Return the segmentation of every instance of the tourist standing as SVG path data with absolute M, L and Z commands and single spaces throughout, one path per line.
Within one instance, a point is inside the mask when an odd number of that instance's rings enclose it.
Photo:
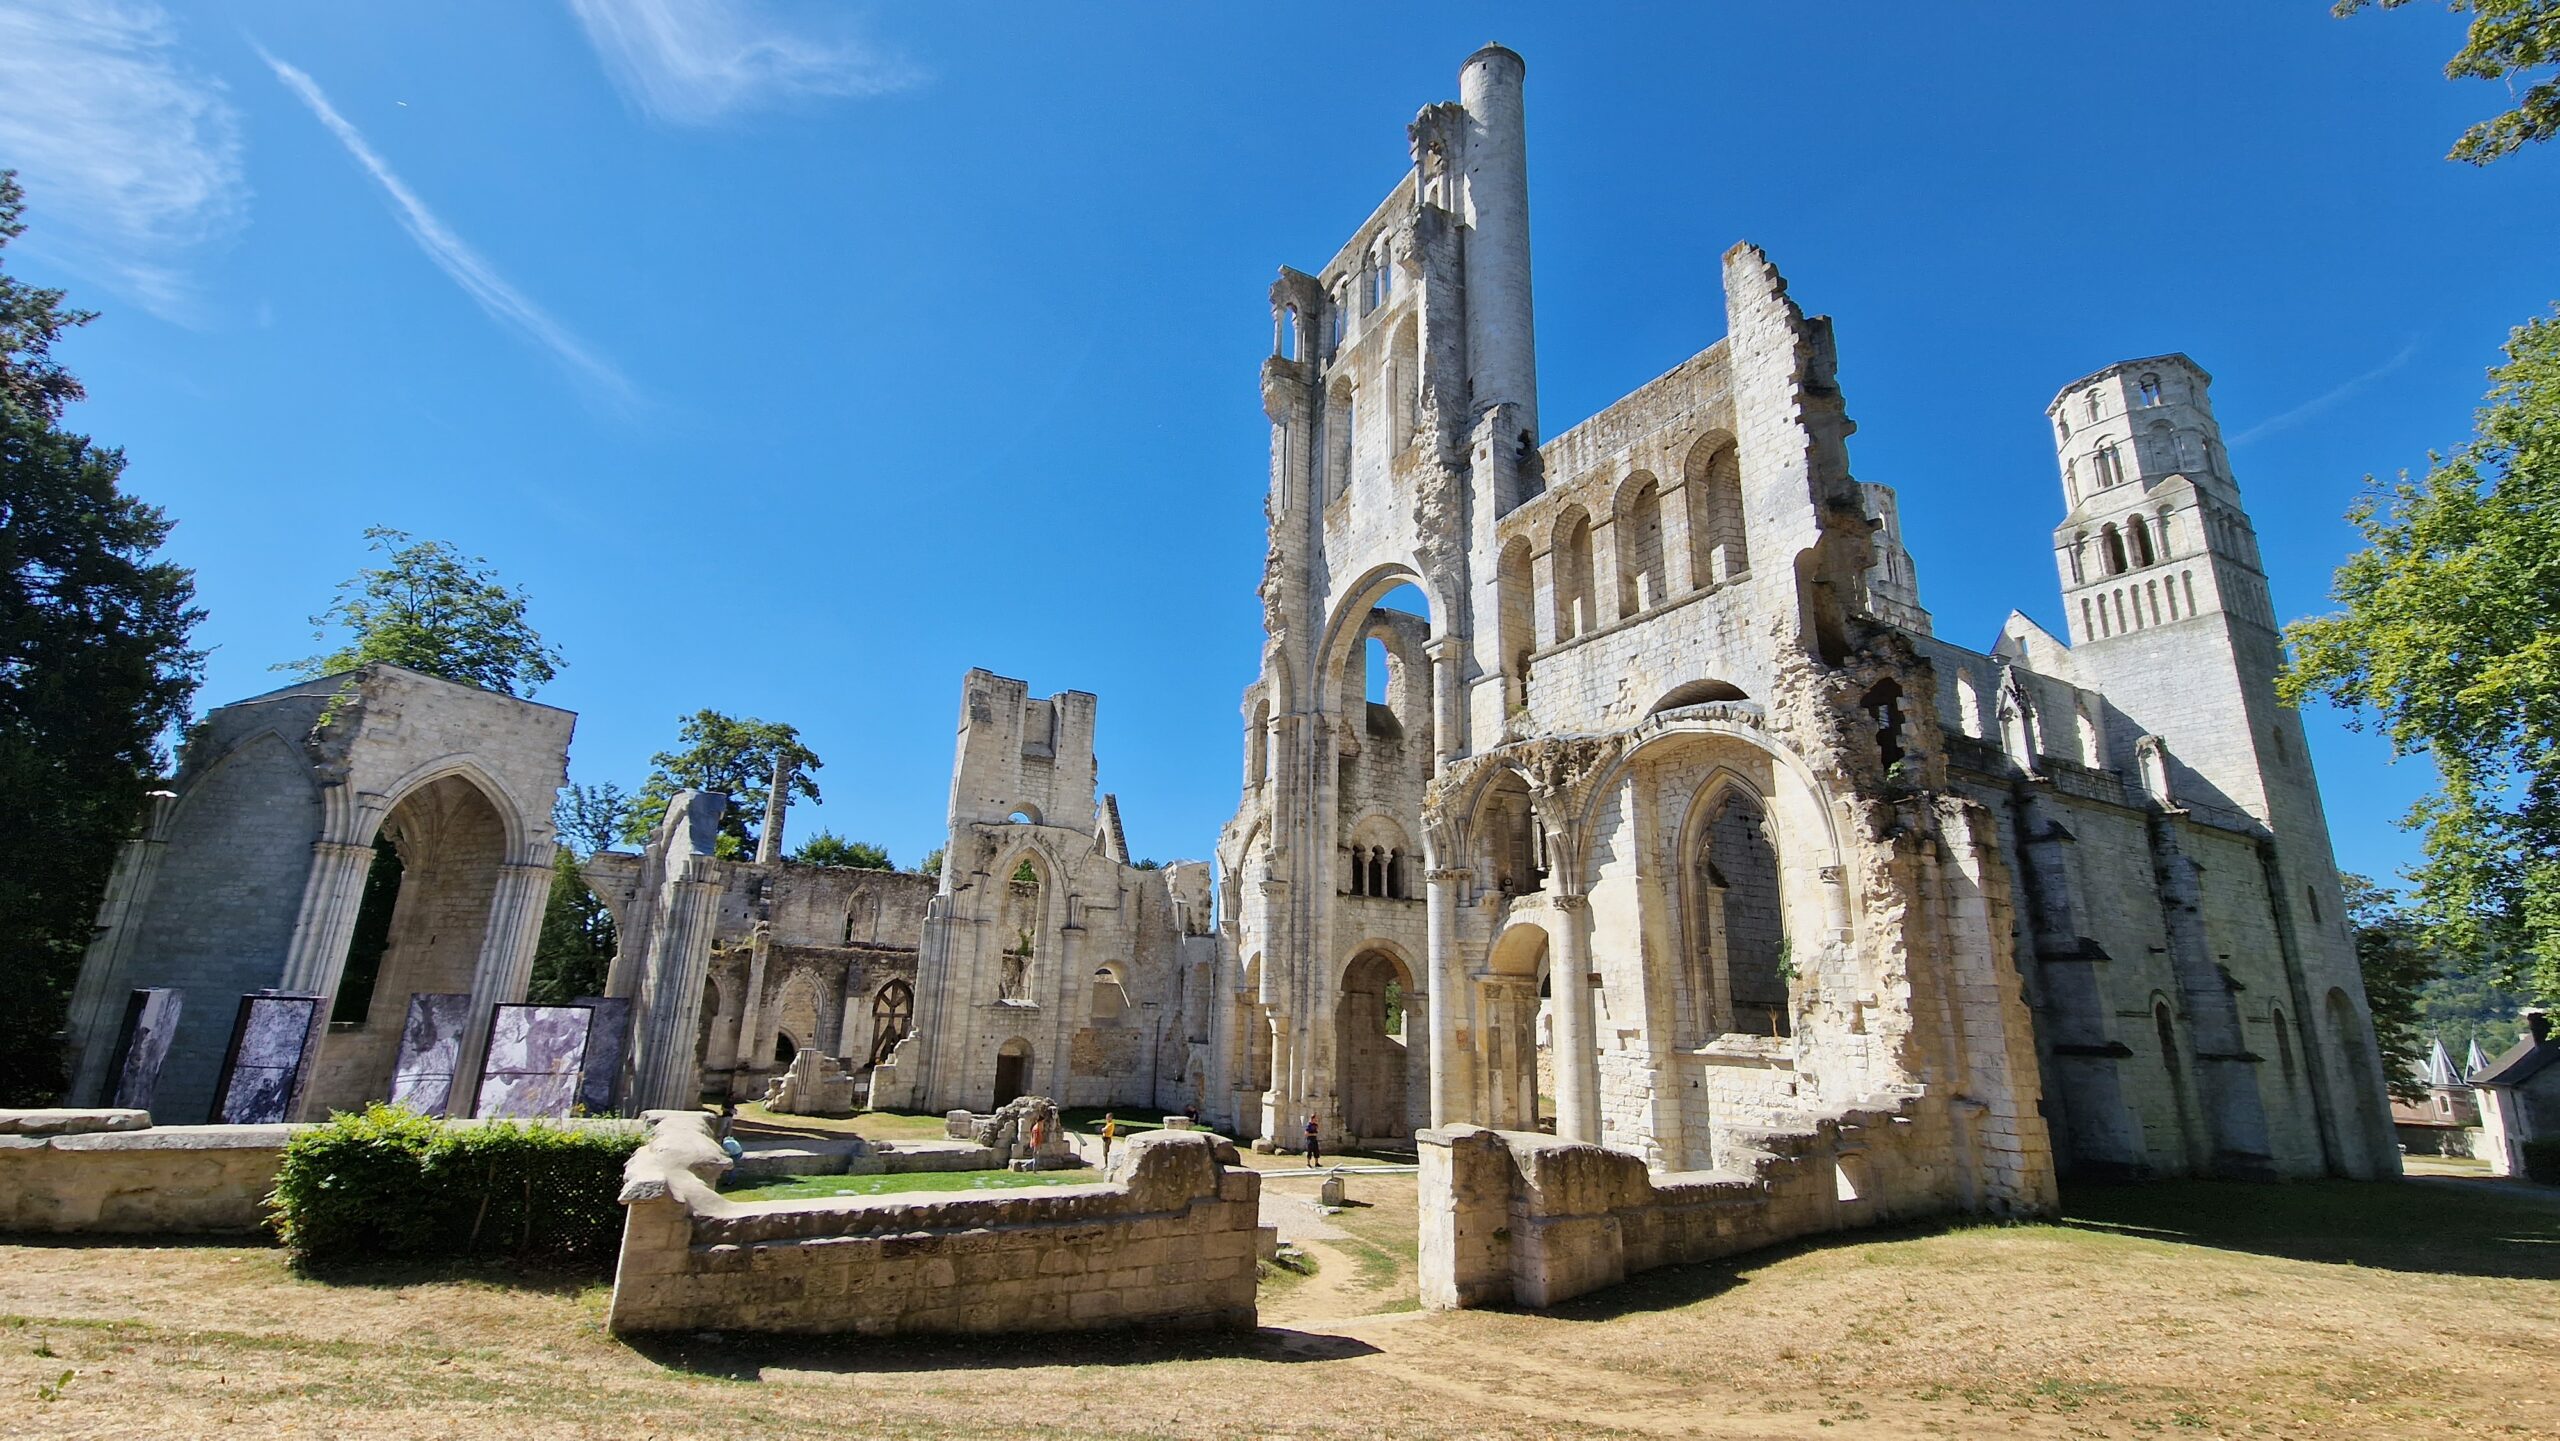
M 1100 1128 L 1104 1167 L 1108 1166 L 1113 1143 L 1120 1131 L 1114 1114 L 1107 1111 Z
M 1319 1126 L 1317 1116 L 1311 1112 L 1307 1117 L 1304 1127 L 1304 1146 L 1306 1162 L 1310 1169 L 1320 1165 Z

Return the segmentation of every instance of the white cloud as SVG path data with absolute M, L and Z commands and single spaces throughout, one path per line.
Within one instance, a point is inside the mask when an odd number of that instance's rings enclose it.
M 2393 357 L 2375 368 L 2341 383 L 2321 395 L 2250 427 L 2229 441 L 2231 446 L 2244 446 L 2263 436 L 2285 430 L 2312 418 L 2375 382 L 2399 370 L 2416 354 L 2420 342 L 2413 338 Z
M 0 168 L 18 169 L 33 223 L 21 244 L 168 319 L 190 320 L 197 306 L 188 264 L 197 252 L 235 236 L 247 217 L 239 118 L 218 81 L 183 69 L 173 58 L 174 28 L 166 11 L 142 0 L 0 0 Z
M 621 401 L 630 399 L 630 385 L 623 375 L 495 271 L 488 261 L 453 231 L 395 174 L 359 131 L 339 113 L 309 75 L 260 49 L 258 54 L 387 193 L 398 218 L 423 251 L 490 316 L 536 342 L 575 373 Z
M 566 0 L 616 85 L 630 102 L 655 119 L 680 124 L 705 124 L 744 110 L 814 98 L 866 97 L 904 89 L 922 79 L 919 70 L 860 39 L 840 12 L 827 15 L 822 29 L 788 23 L 771 5 L 754 0 Z

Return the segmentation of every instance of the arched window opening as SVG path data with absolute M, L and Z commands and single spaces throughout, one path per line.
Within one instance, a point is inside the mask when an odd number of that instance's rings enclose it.
M 2083 623 L 2081 629 L 2083 637 L 2098 633 L 2092 618 L 2092 609 L 2090 599 L 2083 597 L 2080 603 Z
M 1897 682 L 1887 678 L 1871 688 L 1859 702 L 1873 726 L 1881 762 L 1888 772 L 1907 754 L 1902 743 L 1903 719 L 1901 708 L 1901 689 Z
M 1131 1007 L 1120 968 L 1115 964 L 1107 964 L 1094 970 L 1089 1011 L 1091 1025 L 1100 1026 L 1115 1026 L 1120 1025 Z
M 2127 528 L 2131 543 L 2132 563 L 2137 567 L 2147 567 L 2154 563 L 2154 552 L 2147 526 L 2143 517 L 2137 513 L 2128 519 Z
M 2184 588 L 2187 605 L 2190 615 L 2195 614 L 2198 610 L 2191 571 L 2182 571 L 2181 578 Z
M 1487 853 L 1484 874 L 1498 893 L 1507 896 L 1539 891 L 1546 876 L 1542 858 L 1543 846 L 1527 785 L 1516 773 L 1506 773 L 1492 785 L 1484 802 L 1480 830 Z
M 367 1022 L 382 963 L 389 947 L 404 867 L 396 846 L 387 834 L 377 834 L 331 1012 L 330 1023 L 361 1025 Z
M 2086 394 L 2086 417 L 2093 422 L 2101 417 L 2101 395 L 2094 389 Z
M 1986 737 L 1984 712 L 1978 684 L 1969 672 L 1959 672 L 1957 678 L 1960 726 L 1963 734 L 1978 739 Z
M 911 1031 L 913 1011 L 913 986 L 904 979 L 893 979 L 882 986 L 875 994 L 872 1005 L 873 1033 L 867 1064 L 873 1066 L 884 1063 L 898 1044 Z
M 2159 623 L 2162 619 L 2160 587 L 2157 579 L 2146 581 L 2145 585 L 2154 624 Z
M 1791 1033 L 1789 984 L 1795 971 L 1784 922 L 1777 856 L 1759 801 L 1737 787 L 1727 789 L 1710 808 L 1691 873 L 1701 925 L 1694 942 L 1700 994 L 1714 999 L 1707 1008 L 1717 1030 L 1783 1037 Z
M 1554 583 L 1554 631 L 1559 642 L 1581 636 L 1593 629 L 1592 573 L 1593 569 L 1591 527 L 1588 517 L 1577 509 L 1561 524 L 1553 551 Z
M 2059 440 L 2066 443 L 2069 439 L 2071 434 L 2071 428 L 2068 421 L 2067 415 L 2058 415 L 2056 421 Z
M 1618 554 L 1618 615 L 1629 618 L 1660 604 L 1667 596 L 1661 503 L 1658 485 L 1649 475 L 1635 479 L 1621 499 L 1613 527 Z
M 1691 540 L 1693 581 L 1701 587 L 1737 580 L 1748 574 L 1749 562 L 1737 451 L 1733 441 L 1720 433 L 1703 438 L 1692 448 L 1684 464 L 1683 478 Z
M 2103 527 L 2101 534 L 2101 555 L 2106 574 L 2111 575 L 2123 574 L 2128 568 L 2126 549 L 2122 535 L 2118 527 L 2112 521 Z
M 999 969 L 999 1001 L 1024 1002 L 1031 1000 L 1034 970 L 1039 958 L 1039 940 L 1044 925 L 1042 872 L 1036 863 L 1026 855 L 1009 876 L 998 932 L 1002 946 Z
M 2117 630 L 2121 632 L 2129 631 L 2131 627 L 2127 619 L 2125 593 L 2120 587 L 2112 593 Z
M 800 1043 L 786 1031 L 776 1031 L 774 1065 L 779 1068 L 789 1069 L 800 1048 Z
M 2323 924 L 2322 912 L 2316 890 L 2306 884 L 2305 894 L 2310 919 L 2315 926 Z
M 1278 354 L 1284 359 L 1294 361 L 1299 357 L 1299 333 L 1300 319 L 1298 310 L 1293 306 L 1289 306 L 1282 312 L 1280 332 L 1276 339 Z
M 1268 700 L 1258 700 L 1253 707 L 1248 722 L 1245 743 L 1247 784 L 1258 789 L 1269 780 L 1269 760 L 1268 745 L 1270 706 Z
M 2139 377 L 2139 391 L 2142 404 L 2147 407 L 2159 405 L 2162 400 L 2161 384 L 2160 377 L 2153 373 L 2145 373 Z

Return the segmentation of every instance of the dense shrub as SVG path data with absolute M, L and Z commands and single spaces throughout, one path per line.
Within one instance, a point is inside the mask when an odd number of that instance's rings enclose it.
M 451 1125 L 378 1103 L 359 1113 L 341 1113 L 292 1139 L 286 1150 L 269 1204 L 275 1230 L 299 1263 L 402 1257 L 500 1255 L 581 1266 L 608 1266 L 618 1249 L 622 1215 L 617 1199 L 624 1163 L 641 1142 L 636 1128 L 566 1127 L 508 1122 Z
M 2519 1145 L 2521 1168 L 2526 1179 L 2545 1184 L 2560 1184 L 2560 1137 L 2526 1140 Z

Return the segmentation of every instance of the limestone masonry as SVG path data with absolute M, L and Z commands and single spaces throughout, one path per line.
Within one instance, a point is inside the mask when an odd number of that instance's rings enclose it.
M 1466 60 L 1455 100 L 1424 107 L 1407 130 L 1411 168 L 1328 261 L 1272 284 L 1273 348 L 1259 375 L 1271 441 L 1259 672 L 1243 696 L 1242 796 L 1208 863 L 1138 867 L 1096 771 L 1097 698 L 971 670 L 962 680 L 945 860 L 938 878 L 719 857 L 721 796 L 679 795 L 640 855 L 601 854 L 586 869 L 621 929 L 607 995 L 632 1004 L 623 1113 L 755 1094 L 812 1050 L 792 1090 L 911 1110 L 991 1110 L 1023 1094 L 1163 1114 L 1192 1104 L 1229 1137 L 1415 1143 L 1423 1156 L 1424 1296 L 1434 1305 L 1553 1301 L 1655 1264 L 1921 1211 L 2042 1212 L 2062 1175 L 2387 1176 L 2400 1162 L 2303 728 L 2274 695 L 2280 638 L 2203 369 L 2180 354 L 2127 360 L 2070 383 L 2049 405 L 2063 511 L 2053 541 L 2066 635 L 2013 613 L 1987 651 L 1936 637 L 1889 489 L 1853 476 L 1833 332 L 1750 244 L 1722 256 L 1725 337 L 1591 418 L 1551 435 L 1537 409 L 1522 59 L 1497 45 Z M 107 1104 L 148 1017 L 178 1016 L 156 1105 L 172 1120 L 208 1107 L 240 995 L 266 986 L 328 998 L 303 1114 L 384 1095 L 409 996 L 468 993 L 474 1019 L 454 1074 L 462 1114 L 495 1003 L 523 998 L 571 717 L 383 666 L 215 711 L 119 869 L 74 1010 L 78 1103 Z M 816 1296 L 765 1278 L 880 1245 L 813 1233 L 750 1263 L 721 1250 L 722 1203 L 675 1180 L 632 1221 L 664 1243 L 663 1277 L 616 1299 L 617 1324 L 680 1324 L 727 1290 Z M 1166 1312 L 1235 1315 L 1232 1275 L 1167 1259 L 1149 1282 Z M 1027 1287 L 1047 1325 L 1104 1315 L 1075 1290 L 953 1256 L 953 1284 Z M 1150 1149 L 1139 1173 L 1189 1177 L 1148 1215 L 1233 1203 L 1206 1160 Z M 400 863 L 386 941 L 356 925 L 382 847 Z M 981 1303 L 903 1291 L 879 1304 L 974 1329 Z M 369 946 L 362 1005 L 340 983 L 356 946 Z M 1122 1200 L 1008 1202 L 1075 1215 Z

